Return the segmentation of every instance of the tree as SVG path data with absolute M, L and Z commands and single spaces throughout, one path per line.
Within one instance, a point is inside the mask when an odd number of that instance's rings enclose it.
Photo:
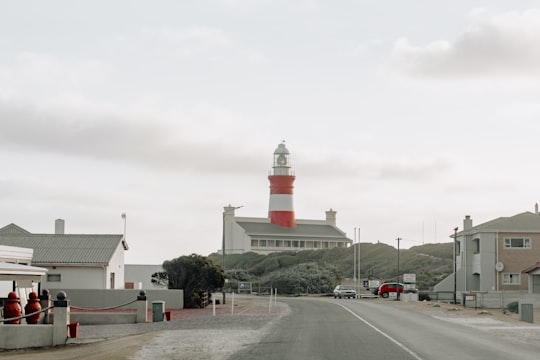
M 170 260 L 165 261 L 162 266 L 165 271 L 168 281 L 168 289 L 183 289 L 184 293 L 184 306 L 188 308 L 197 307 L 197 294 L 201 291 L 207 291 L 211 292 L 224 286 L 224 274 L 221 267 L 214 265 L 210 259 L 196 254 L 192 254 L 188 256 L 183 256 Z
M 166 272 L 156 272 L 152 274 L 151 279 L 151 283 L 159 287 L 167 287 L 168 289 L 168 276 Z

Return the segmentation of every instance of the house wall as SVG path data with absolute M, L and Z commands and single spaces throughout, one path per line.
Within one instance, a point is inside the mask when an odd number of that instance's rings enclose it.
M 106 270 L 103 266 L 95 267 L 54 266 L 53 266 L 47 267 L 48 271 L 46 276 L 43 277 L 42 289 L 59 288 L 84 289 L 105 289 Z M 55 274 L 61 274 L 61 282 L 54 281 L 50 282 L 47 279 L 47 275 L 54 275 Z
M 497 256 L 496 246 L 497 240 L 497 233 L 482 233 L 477 236 L 473 236 L 472 238 L 479 238 L 480 250 L 476 257 L 480 267 L 480 287 L 477 291 L 496 291 L 496 284 L 497 274 L 495 269 L 495 265 Z M 474 276 L 471 272 L 470 277 Z M 469 289 L 473 291 L 477 289 Z
M 497 244 L 499 255 L 499 259 L 504 265 L 504 270 L 500 272 L 497 280 L 499 285 L 499 290 L 511 290 L 515 291 L 524 290 L 528 290 L 528 274 L 522 274 L 520 272 L 529 266 L 536 263 L 540 257 L 540 234 L 528 233 L 499 233 Z M 531 249 L 510 249 L 504 248 L 504 239 L 509 237 L 522 238 L 531 238 Z M 503 274 L 505 273 L 521 274 L 521 278 L 520 284 L 514 285 L 503 285 Z
M 125 282 L 124 257 L 125 249 L 120 241 L 110 261 L 106 271 L 106 275 L 105 284 L 106 284 L 105 289 L 123 289 Z M 111 273 L 114 273 L 114 287 L 111 286 Z
M 457 270 L 456 287 L 458 292 L 481 291 L 492 291 L 496 290 L 496 285 L 497 275 L 495 270 L 496 256 L 496 243 L 497 234 L 493 233 L 476 233 L 464 236 L 459 236 L 457 240 L 459 252 L 456 258 L 456 266 Z M 454 283 L 453 271 L 449 276 L 434 287 L 434 291 L 453 291 Z M 473 244 L 473 239 L 479 239 L 480 247 L 480 252 L 476 254 Z
M 250 240 L 249 236 L 245 232 L 245 230 L 236 223 L 233 218 L 229 218 L 227 217 L 225 221 L 225 237 L 226 249 L 225 254 L 238 254 L 247 252 L 251 251 L 251 247 Z
M 151 277 L 153 273 L 158 272 L 162 272 L 164 271 L 161 265 L 139 265 L 125 264 L 125 283 L 133 283 L 135 289 L 153 289 L 166 288 L 166 287 L 154 285 L 151 281 Z

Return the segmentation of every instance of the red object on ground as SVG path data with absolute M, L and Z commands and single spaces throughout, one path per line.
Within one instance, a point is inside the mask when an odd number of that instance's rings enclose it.
M 41 306 L 36 292 L 31 292 L 29 295 L 28 303 L 25 307 L 25 315 L 27 315 L 41 310 Z M 39 323 L 40 315 L 42 314 L 38 312 L 38 313 L 26 318 L 26 320 L 27 324 L 37 324 Z
M 3 309 L 4 313 L 4 318 L 14 318 L 22 316 L 22 311 L 17 294 L 14 292 L 10 292 L 7 299 Z M 5 324 L 20 324 L 20 319 L 15 319 L 17 320 L 6 321 Z
M 78 336 L 79 324 L 77 321 L 76 323 L 72 323 L 68 324 L 69 336 L 71 338 L 77 338 Z
M 167 321 L 170 321 L 171 319 L 171 311 L 165 311 L 165 316 Z

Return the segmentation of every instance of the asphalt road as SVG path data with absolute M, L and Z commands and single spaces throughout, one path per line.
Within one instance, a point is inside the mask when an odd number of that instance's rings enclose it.
M 536 345 L 520 343 L 502 338 L 487 331 L 452 323 L 421 314 L 412 313 L 377 302 L 346 300 L 300 298 L 283 300 L 292 308 L 291 314 L 282 318 L 260 342 L 252 345 L 233 355 L 229 360 L 266 359 L 295 360 L 312 359 L 435 359 L 439 360 L 450 359 L 536 359 L 540 358 L 540 348 Z

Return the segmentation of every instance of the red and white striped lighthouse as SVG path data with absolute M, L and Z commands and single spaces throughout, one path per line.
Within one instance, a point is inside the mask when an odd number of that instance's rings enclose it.
M 290 228 L 294 228 L 296 224 L 293 206 L 293 192 L 295 176 L 291 174 L 291 169 L 289 156 L 289 152 L 285 146 L 284 141 L 278 145 L 274 153 L 272 174 L 268 176 L 270 183 L 269 217 L 271 224 L 282 227 Z

